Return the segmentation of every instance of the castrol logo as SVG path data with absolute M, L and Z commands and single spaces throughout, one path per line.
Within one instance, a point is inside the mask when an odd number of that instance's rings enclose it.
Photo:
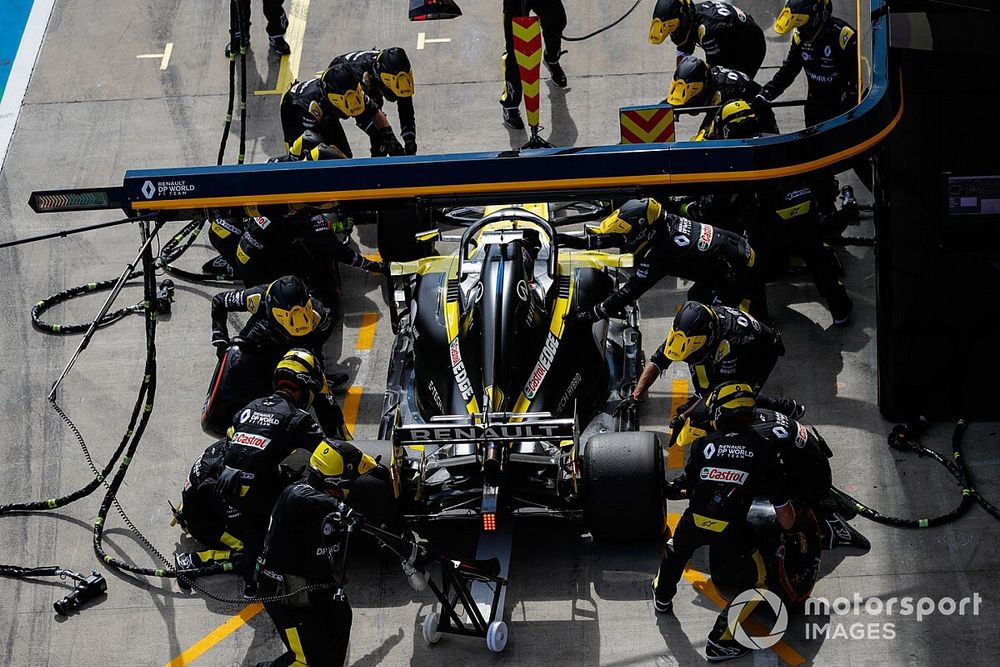
M 706 467 L 701 469 L 700 474 L 701 480 L 736 484 L 743 485 L 748 477 L 748 473 L 744 471 L 713 467 Z

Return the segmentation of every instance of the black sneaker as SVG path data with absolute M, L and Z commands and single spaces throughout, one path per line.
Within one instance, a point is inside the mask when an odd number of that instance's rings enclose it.
M 550 62 L 547 58 L 543 57 L 543 62 L 549 71 L 551 80 L 555 85 L 561 88 L 566 88 L 568 85 L 567 77 L 563 69 L 559 63 L 558 58 L 554 61 Z
M 797 420 L 801 419 L 805 415 L 806 411 L 806 406 L 796 401 L 792 400 L 793 407 L 789 415 L 792 419 Z
M 853 303 L 849 296 L 845 295 L 838 299 L 831 299 L 829 306 L 834 326 L 843 328 L 851 325 L 852 321 Z
M 708 638 L 706 645 L 706 657 L 709 662 L 719 662 L 744 656 L 750 653 L 749 649 L 734 640 L 715 640 Z
M 327 374 L 327 382 L 331 391 L 340 389 L 344 387 L 350 379 L 350 375 L 345 372 L 335 372 Z
M 672 612 L 672 600 L 663 600 L 657 596 L 655 584 L 656 579 L 655 576 L 651 584 L 652 596 L 655 612 L 658 614 L 668 614 Z
M 278 35 L 274 36 L 269 36 L 269 40 L 270 50 L 274 53 L 280 56 L 288 55 L 292 52 L 290 46 L 283 35 Z
M 511 129 L 518 130 L 523 130 L 525 126 L 518 107 L 511 108 L 507 107 L 502 107 L 503 121 L 504 125 Z
M 258 587 L 257 582 L 244 582 L 243 595 L 244 599 L 250 599 L 258 597 Z

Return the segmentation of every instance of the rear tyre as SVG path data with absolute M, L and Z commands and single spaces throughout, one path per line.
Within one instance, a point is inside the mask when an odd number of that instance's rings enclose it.
M 624 541 L 650 539 L 659 535 L 663 524 L 662 469 L 661 447 L 654 434 L 646 432 L 596 434 L 587 443 L 583 458 L 587 488 L 585 493 L 584 506 L 591 533 L 596 539 L 608 541 Z

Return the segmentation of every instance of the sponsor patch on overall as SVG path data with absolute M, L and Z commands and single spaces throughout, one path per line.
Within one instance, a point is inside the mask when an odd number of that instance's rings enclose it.
M 703 480 L 743 485 L 746 481 L 748 477 L 748 472 L 731 469 L 713 467 L 702 468 L 700 472 L 700 479 Z

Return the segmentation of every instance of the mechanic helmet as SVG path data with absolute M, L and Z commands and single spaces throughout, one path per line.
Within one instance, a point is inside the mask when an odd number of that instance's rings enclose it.
M 306 473 L 306 481 L 316 489 L 327 492 L 338 491 L 346 494 L 348 488 L 357 478 L 373 469 L 378 465 L 374 458 L 353 447 L 340 450 L 327 440 L 323 440 L 316 448 L 310 457 Z
M 673 76 L 666 103 L 676 106 L 683 106 L 688 104 L 697 105 L 702 101 L 707 92 L 706 88 L 709 80 L 709 67 L 705 61 L 695 55 L 688 55 L 683 58 L 678 65 Z
M 718 318 L 714 310 L 707 305 L 694 301 L 687 301 L 675 317 L 663 349 L 665 356 L 672 361 L 687 361 L 694 364 L 707 353 L 710 344 L 715 338 Z
M 748 426 L 752 422 L 756 405 L 756 398 L 755 393 L 750 385 L 743 383 L 731 382 L 722 384 L 712 391 L 708 398 L 707 402 L 711 417 L 711 425 L 716 428 L 723 428 L 727 425 L 742 424 Z
M 311 406 L 316 394 L 321 392 L 325 385 L 325 377 L 317 357 L 310 351 L 300 348 L 295 348 L 287 352 L 278 363 L 273 374 L 273 386 L 275 390 L 286 389 L 296 392 L 300 399 L 296 401 L 302 407 L 307 408 Z
M 312 300 L 304 283 L 297 276 L 285 276 L 273 282 L 267 288 L 264 298 L 264 305 L 269 316 L 295 338 L 310 334 L 318 325 L 320 317 L 314 310 Z
M 783 35 L 797 27 L 802 37 L 808 40 L 812 38 L 831 16 L 832 12 L 832 0 L 786 0 L 783 8 L 775 20 L 773 27 L 776 33 Z
M 712 134 L 714 139 L 748 139 L 757 137 L 761 135 L 761 129 L 759 119 L 751 106 L 745 100 L 734 100 L 722 106 L 712 124 Z
M 652 198 L 629 200 L 602 221 L 600 225 L 595 227 L 589 226 L 586 231 L 593 234 L 624 234 L 631 245 L 636 245 L 649 234 L 652 227 L 660 217 L 662 213 L 662 206 L 658 201 Z
M 375 59 L 375 69 L 379 79 L 380 88 L 387 99 L 393 101 L 399 98 L 413 97 L 414 91 L 414 83 L 412 67 L 404 49 L 397 47 L 393 47 L 381 51 Z
M 288 147 L 288 155 L 294 160 L 315 161 L 327 159 L 346 159 L 346 155 L 339 149 L 326 143 L 323 137 L 313 130 L 307 130 Z
M 661 44 L 668 36 L 677 31 L 686 32 L 690 29 L 694 16 L 694 5 L 693 0 L 657 0 L 649 33 L 649 42 L 653 44 Z
M 361 83 L 350 68 L 343 64 L 336 64 L 322 73 L 321 78 L 322 88 L 329 102 L 348 117 L 357 117 L 365 110 L 365 94 Z

